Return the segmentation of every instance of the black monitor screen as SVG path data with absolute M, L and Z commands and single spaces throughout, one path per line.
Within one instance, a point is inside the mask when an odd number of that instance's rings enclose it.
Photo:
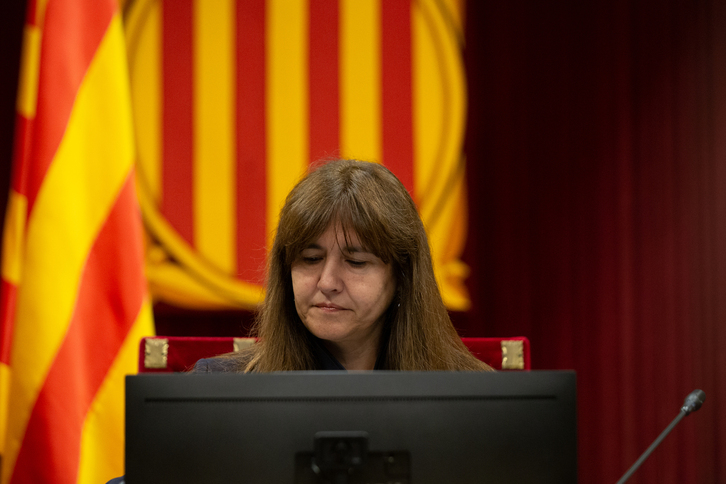
M 576 390 L 574 373 L 544 371 L 500 373 L 438 372 L 374 372 L 352 373 L 319 371 L 264 374 L 153 374 L 127 377 L 126 428 L 126 484 L 159 483 L 397 483 L 404 484 L 481 483 L 576 483 Z

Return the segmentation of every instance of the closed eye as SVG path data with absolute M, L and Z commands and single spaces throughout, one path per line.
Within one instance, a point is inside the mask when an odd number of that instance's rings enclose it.
M 367 261 L 363 261 L 351 259 L 347 259 L 347 263 L 354 267 L 362 267 L 366 265 L 367 263 Z

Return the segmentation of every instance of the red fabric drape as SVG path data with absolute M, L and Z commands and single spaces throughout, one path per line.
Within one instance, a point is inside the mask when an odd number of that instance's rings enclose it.
M 599 0 L 589 2 L 485 1 L 467 4 L 466 53 L 470 95 L 467 152 L 470 208 L 470 231 L 465 258 L 472 268 L 469 284 L 474 308 L 467 314 L 455 314 L 456 324 L 465 336 L 523 334 L 531 338 L 533 368 L 574 368 L 578 371 L 580 483 L 611 483 L 617 480 L 677 414 L 684 397 L 694 388 L 702 388 L 708 397 L 703 409 L 685 419 L 630 481 L 644 483 L 726 483 L 726 421 L 718 411 L 726 396 L 726 319 L 726 4 L 713 0 L 699 2 Z

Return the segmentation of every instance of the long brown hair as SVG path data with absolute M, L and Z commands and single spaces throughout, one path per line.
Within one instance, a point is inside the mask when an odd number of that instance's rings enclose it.
M 388 335 L 384 349 L 386 370 L 492 370 L 488 366 L 472 356 L 459 337 L 451 322 L 436 284 L 426 232 L 412 199 L 403 185 L 389 170 L 379 164 L 352 160 L 334 160 L 319 166 L 295 186 L 288 196 L 281 212 L 272 250 L 268 256 L 266 295 L 255 322 L 254 333 L 260 340 L 247 351 L 234 357 L 239 360 L 240 370 L 261 372 L 315 369 L 311 336 L 296 313 L 291 275 L 291 265 L 305 247 L 322 234 L 331 223 L 339 224 L 346 235 L 353 231 L 367 250 L 391 265 L 397 286 L 396 294 L 384 317 L 384 335 Z

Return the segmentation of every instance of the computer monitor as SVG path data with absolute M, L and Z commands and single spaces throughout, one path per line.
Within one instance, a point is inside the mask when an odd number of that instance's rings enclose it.
M 454 483 L 576 483 L 576 393 L 574 372 L 545 371 L 484 373 L 472 372 L 392 372 L 384 371 L 353 373 L 316 371 L 263 374 L 147 374 L 127 377 L 126 402 L 126 484 L 161 483 L 348 483 L 431 484 Z

